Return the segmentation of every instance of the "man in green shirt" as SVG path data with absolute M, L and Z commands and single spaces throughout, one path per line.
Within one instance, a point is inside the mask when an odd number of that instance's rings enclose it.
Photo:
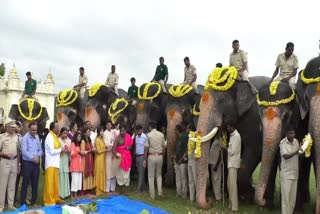
M 133 106 L 134 105 L 138 102 L 136 100 L 138 96 L 138 88 L 135 84 L 136 80 L 133 76 L 130 80 L 131 81 L 131 85 L 128 89 L 128 96 Z
M 153 82 L 154 81 L 159 83 L 162 87 L 163 92 L 166 93 L 167 93 L 167 90 L 165 85 L 168 79 L 168 69 L 166 65 L 164 63 L 164 57 L 160 57 L 159 59 L 160 63 L 161 64 L 157 66 L 155 74 L 151 82 Z
M 25 82 L 25 86 L 22 96 L 22 98 L 35 98 L 34 96 L 36 92 L 37 87 L 37 83 L 36 80 L 32 79 L 31 74 L 31 72 L 29 71 L 26 73 L 27 79 Z

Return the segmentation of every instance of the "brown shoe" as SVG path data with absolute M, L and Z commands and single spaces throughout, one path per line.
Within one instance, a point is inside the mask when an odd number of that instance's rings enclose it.
M 58 205 L 64 204 L 64 201 L 60 199 L 61 200 L 56 201 L 56 204 L 60 204 Z

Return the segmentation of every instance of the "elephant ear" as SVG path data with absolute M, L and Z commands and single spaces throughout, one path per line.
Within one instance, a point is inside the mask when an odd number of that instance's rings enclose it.
M 44 107 L 42 107 L 42 116 L 41 114 L 42 121 L 46 121 L 50 119 L 46 108 Z
M 18 109 L 18 105 L 17 104 L 13 104 L 10 109 L 8 117 L 12 119 L 17 120 L 19 116 L 18 111 L 19 113 Z
M 235 85 L 236 85 L 236 104 L 237 112 L 239 117 L 249 110 L 252 105 L 256 100 L 256 98 L 254 94 L 252 92 L 248 83 L 249 82 L 243 81 L 237 81 Z

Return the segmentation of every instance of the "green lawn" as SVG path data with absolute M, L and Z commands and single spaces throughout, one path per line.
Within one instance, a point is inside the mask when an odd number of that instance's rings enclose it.
M 197 209 L 196 204 L 192 204 L 187 200 L 183 200 L 175 197 L 175 189 L 171 189 L 165 188 L 163 190 L 165 197 L 163 198 L 156 198 L 155 200 L 151 200 L 147 194 L 136 194 L 136 183 L 132 181 L 128 197 L 132 199 L 141 201 L 154 206 L 165 210 L 172 213 L 182 214 L 213 213 L 213 214 L 218 213 L 228 213 L 228 199 L 225 200 L 225 207 L 222 206 L 222 203 L 214 204 L 213 208 L 209 210 L 204 211 Z M 248 214 L 255 214 L 260 212 L 267 213 L 280 213 L 280 185 L 279 174 L 278 172 L 276 184 L 276 189 L 275 200 L 276 210 L 270 211 L 266 209 L 264 210 L 260 209 L 256 204 L 249 204 L 242 202 L 239 203 L 239 213 Z M 305 213 L 312 213 L 312 210 L 315 206 L 315 196 L 316 192 L 314 174 L 311 168 L 311 179 L 310 183 L 311 191 L 311 203 L 305 206 Z M 43 192 L 43 186 L 44 178 L 41 174 L 39 185 L 39 195 L 38 200 L 41 205 L 44 198 L 42 198 Z M 254 183 L 257 183 L 260 168 L 258 167 L 254 174 L 253 179 Z M 207 194 L 211 195 L 211 191 Z

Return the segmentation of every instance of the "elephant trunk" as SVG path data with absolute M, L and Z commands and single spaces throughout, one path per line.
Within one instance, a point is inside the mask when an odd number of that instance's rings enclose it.
M 255 196 L 256 202 L 261 206 L 266 206 L 266 201 L 264 197 L 265 192 L 268 181 L 270 174 L 271 169 L 277 150 L 278 152 L 279 145 L 281 138 L 282 123 L 281 118 L 277 117 L 270 118 L 266 117 L 262 117 L 263 133 L 263 148 L 261 164 L 259 181 L 255 191 Z
M 167 171 L 165 179 L 165 184 L 168 186 L 172 186 L 174 183 L 174 159 L 175 153 L 176 137 L 175 133 L 176 125 L 180 124 L 182 121 L 182 114 L 173 108 L 167 111 L 167 161 Z
M 91 106 L 87 106 L 89 107 L 86 107 L 85 112 L 85 121 L 90 121 L 90 122 L 92 126 L 92 130 L 95 130 L 101 123 L 101 118 L 99 114 L 95 108 Z

